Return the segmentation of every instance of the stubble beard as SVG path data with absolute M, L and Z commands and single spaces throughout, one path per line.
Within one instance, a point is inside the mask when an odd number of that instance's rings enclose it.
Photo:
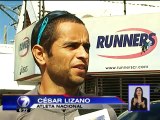
M 80 78 L 79 76 L 75 76 L 71 75 L 71 73 L 69 71 L 65 70 L 62 71 L 60 70 L 55 71 L 57 72 L 48 70 L 49 77 L 51 78 L 52 82 L 54 82 L 56 85 L 68 88 L 76 88 L 83 84 L 84 82 L 84 78 Z

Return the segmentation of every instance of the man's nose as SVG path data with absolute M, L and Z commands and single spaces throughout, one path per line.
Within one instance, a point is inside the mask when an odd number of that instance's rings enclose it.
M 79 58 L 83 59 L 88 60 L 89 56 L 89 51 L 87 50 L 82 46 L 81 45 L 78 49 L 77 56 L 77 58 Z

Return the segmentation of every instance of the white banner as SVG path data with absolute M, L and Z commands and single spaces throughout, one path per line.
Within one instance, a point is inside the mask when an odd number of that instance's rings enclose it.
M 160 68 L 159 60 L 160 56 L 160 45 L 158 41 L 159 41 L 160 37 L 160 15 L 159 13 L 156 13 L 152 14 L 131 15 L 123 16 L 100 17 L 95 18 L 91 17 L 92 18 L 84 18 L 83 20 L 85 23 L 90 35 L 90 41 L 91 45 L 90 52 L 90 57 L 89 68 L 88 72 L 109 72 L 132 71 L 142 71 L 159 70 Z

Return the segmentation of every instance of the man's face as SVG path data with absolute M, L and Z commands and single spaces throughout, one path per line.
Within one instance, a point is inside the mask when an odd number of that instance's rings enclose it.
M 89 36 L 87 31 L 84 25 L 76 23 L 70 22 L 62 22 L 64 23 L 60 23 L 58 27 L 58 33 L 60 37 L 54 42 L 51 49 L 52 55 L 51 57 L 48 57 L 48 59 L 46 63 L 47 71 L 49 75 L 50 78 L 57 84 L 68 87 L 73 87 L 81 85 L 84 81 L 88 69 L 89 55 L 89 45 L 90 47 L 89 40 Z

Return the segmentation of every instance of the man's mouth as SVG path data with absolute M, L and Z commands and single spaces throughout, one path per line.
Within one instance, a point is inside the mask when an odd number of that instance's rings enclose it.
M 85 64 L 78 64 L 73 67 L 73 68 L 77 68 L 79 71 L 84 72 L 88 69 L 87 68 Z
M 79 66 L 76 68 L 81 69 L 83 69 L 81 70 L 85 69 L 85 66 Z

